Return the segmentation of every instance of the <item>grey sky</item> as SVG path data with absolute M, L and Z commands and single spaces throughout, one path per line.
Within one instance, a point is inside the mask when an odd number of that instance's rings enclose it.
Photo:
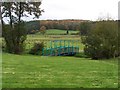
M 41 10 L 42 9 L 44 9 L 45 12 L 41 14 L 43 15 L 41 16 L 40 17 L 41 20 L 54 19 L 52 20 L 57 19 L 78 19 L 89 20 L 93 20 L 93 21 L 98 19 L 99 18 L 103 18 L 108 16 L 113 18 L 111 19 L 117 20 L 118 18 L 118 4 L 119 0 L 42 0 Z M 32 18 L 34 17 L 30 16 L 29 18 L 25 17 L 26 18 L 22 18 L 27 21 L 33 20 Z M 7 18 L 5 18 L 6 20 L 7 22 Z
M 42 4 L 41 8 L 45 10 L 45 11 L 40 18 L 41 19 L 83 19 L 92 20 L 96 20 L 100 17 L 107 17 L 108 15 L 114 19 L 118 19 L 118 4 L 119 0 L 42 0 Z

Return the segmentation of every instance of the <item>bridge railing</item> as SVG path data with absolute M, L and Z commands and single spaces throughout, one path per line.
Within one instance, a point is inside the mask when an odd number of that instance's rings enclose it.
M 54 48 L 44 49 L 42 54 L 44 55 L 42 56 L 56 56 L 67 55 L 71 55 L 75 54 L 79 52 L 79 47 L 56 47 L 58 48 Z
M 55 41 L 50 41 L 50 44 L 48 48 L 44 48 L 42 52 L 43 55 L 46 56 L 57 56 L 66 55 L 75 54 L 79 52 L 79 47 L 77 43 L 78 43 L 80 42 L 73 40 L 75 41 L 71 40 L 53 40 Z M 76 43 L 76 45 L 73 44 Z

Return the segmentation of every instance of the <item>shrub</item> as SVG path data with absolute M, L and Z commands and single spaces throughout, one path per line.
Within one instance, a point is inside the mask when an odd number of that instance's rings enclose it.
M 101 59 L 105 58 L 109 59 L 107 58 L 112 58 L 118 56 L 118 41 L 117 22 L 111 21 L 102 21 L 98 22 L 94 25 L 92 29 L 87 36 L 86 36 L 82 38 L 82 42 L 85 46 L 84 50 L 85 54 L 89 56 L 93 59 Z
M 42 55 L 42 51 L 44 47 L 44 43 L 42 42 L 40 43 L 35 43 L 34 45 L 29 52 L 29 54 L 38 55 Z

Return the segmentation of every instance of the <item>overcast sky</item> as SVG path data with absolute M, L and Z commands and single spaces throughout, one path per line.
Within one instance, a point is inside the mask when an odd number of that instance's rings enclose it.
M 90 20 L 95 21 L 99 19 L 97 18 L 104 18 L 109 16 L 110 17 L 115 20 L 118 20 L 118 3 L 120 0 L 42 0 L 42 5 L 40 6 L 42 10 L 43 8 L 45 12 L 41 14 L 43 15 L 39 17 L 41 18 L 39 19 L 43 20 L 52 19 L 52 20 L 57 19 L 57 20 L 64 19 L 77 19 Z M 28 21 L 33 20 L 33 18 L 31 15 L 30 17 L 26 18 L 28 17 L 26 17 L 22 19 Z M 7 21 L 7 18 L 5 18 L 5 21 Z M 119 20 L 120 18 L 120 13 L 119 15 Z M 120 3 L 119 6 L 120 8 Z
M 100 17 L 107 17 L 108 15 L 114 19 L 118 19 L 118 4 L 119 0 L 42 0 L 42 3 L 41 8 L 45 11 L 40 18 L 41 19 L 46 19 L 44 20 L 49 19 L 79 19 L 92 20 L 96 20 Z

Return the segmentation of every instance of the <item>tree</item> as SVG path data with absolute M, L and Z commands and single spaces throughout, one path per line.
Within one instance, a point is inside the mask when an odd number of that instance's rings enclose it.
M 34 21 L 32 21 L 26 22 L 26 27 L 28 35 L 29 34 L 33 34 L 37 33 L 40 28 L 40 21 L 36 20 Z M 33 32 L 33 30 L 34 30 L 34 31 Z
M 40 31 L 43 35 L 46 33 L 46 27 L 45 26 L 41 26 Z
M 88 33 L 91 29 L 91 22 L 82 22 L 80 25 L 80 35 L 87 35 Z
M 118 54 L 120 55 L 120 20 L 118 20 L 118 52 L 119 50 Z
M 24 46 L 24 41 L 26 40 L 27 32 L 24 25 L 25 25 L 24 21 L 23 21 L 22 17 L 28 17 L 28 15 L 32 15 L 37 18 L 40 18 L 38 17 L 42 14 L 40 13 L 44 11 L 42 10 L 41 10 L 39 6 L 41 5 L 41 1 L 39 2 L 31 2 L 27 1 L 23 2 L 19 2 L 15 1 L 16 2 L 2 2 L 2 19 L 1 17 L 3 33 L 4 35 L 3 34 L 6 44 L 6 48 L 8 52 L 13 53 L 19 54 L 24 50 L 22 50 Z M 10 24 L 6 25 L 5 24 L 4 18 L 8 17 L 9 19 L 8 23 Z
M 108 58 L 119 56 L 118 43 L 118 35 L 117 22 L 113 21 L 98 21 L 100 22 L 96 22 L 94 25 L 92 29 L 86 37 L 82 38 L 82 42 L 85 46 L 84 50 L 85 54 L 89 56 L 93 59 L 97 59 Z

